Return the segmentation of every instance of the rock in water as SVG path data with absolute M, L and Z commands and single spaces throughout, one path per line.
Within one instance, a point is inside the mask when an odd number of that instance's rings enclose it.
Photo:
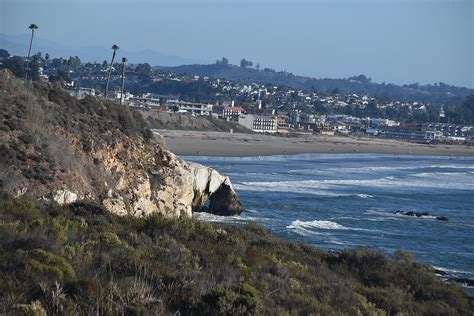
M 431 218 L 442 221 L 449 221 L 449 218 L 445 216 L 435 216 L 431 214 L 428 212 L 423 212 L 405 211 L 397 210 L 393 213 L 396 214 L 397 214 L 405 216 L 421 218 Z
M 190 163 L 189 165 L 194 176 L 194 188 L 193 211 L 201 212 L 202 211 L 207 211 L 219 215 L 238 215 L 244 210 L 237 196 L 228 177 L 222 175 L 214 169 L 195 163 Z M 207 200 L 209 200 L 209 207 L 204 206 Z
M 234 215 L 238 215 L 244 210 L 236 194 L 233 190 L 232 187 L 225 182 L 220 187 L 210 198 L 209 212 L 214 214 L 226 216 Z

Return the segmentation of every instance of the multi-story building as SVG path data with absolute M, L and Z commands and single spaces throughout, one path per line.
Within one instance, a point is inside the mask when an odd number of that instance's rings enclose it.
M 272 116 L 264 116 L 247 114 L 243 114 L 238 117 L 238 123 L 248 128 L 255 132 L 269 133 L 273 133 L 277 132 L 277 120 Z
M 295 109 L 293 109 L 290 114 L 289 119 L 289 121 L 290 125 L 295 126 L 300 122 L 300 116 L 299 112 Z
M 193 115 L 211 116 L 212 112 L 212 109 L 213 105 L 211 104 L 199 103 L 191 102 L 187 102 L 179 100 L 167 100 L 166 104 L 168 108 L 180 113 L 185 113 Z
M 289 120 L 288 116 L 282 115 L 277 115 L 273 117 L 276 119 L 277 125 L 277 131 L 281 133 L 289 133 L 290 131 L 290 127 Z
M 244 112 L 244 109 L 242 107 L 228 106 L 224 106 L 223 111 L 223 118 L 229 120 L 238 121 L 238 117 Z

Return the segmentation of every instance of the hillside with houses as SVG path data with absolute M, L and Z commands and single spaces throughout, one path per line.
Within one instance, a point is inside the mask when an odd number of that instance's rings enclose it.
M 207 117 L 206 128 L 194 123 L 181 126 L 179 122 L 192 122 L 193 120 L 172 119 L 173 125 L 165 126 L 164 121 L 154 121 L 161 128 L 239 131 L 239 126 L 245 131 L 281 134 L 296 133 L 314 133 L 328 135 L 351 135 L 400 139 L 414 142 L 433 143 L 472 143 L 474 116 L 474 100 L 472 89 L 461 88 L 440 84 L 432 86 L 409 85 L 392 87 L 391 91 L 399 91 L 398 98 L 393 98 L 388 90 L 373 90 L 386 85 L 373 83 L 363 75 L 343 80 L 302 78 L 285 72 L 276 72 L 270 69 L 259 70 L 251 67 L 252 63 L 248 61 L 240 66 L 230 65 L 222 60 L 213 65 L 196 65 L 171 68 L 153 67 L 146 63 L 138 64 L 129 64 L 125 61 L 110 64 L 106 61 L 99 63 L 83 63 L 78 56 L 67 58 L 51 58 L 46 54 L 36 53 L 31 59 L 30 70 L 32 78 L 49 82 L 60 82 L 64 90 L 71 95 L 81 99 L 88 95 L 105 95 L 106 89 L 108 98 L 148 112 L 163 112 L 192 117 Z M 25 74 L 24 57 L 10 55 L 3 50 L 0 68 L 4 68 L 21 77 Z M 310 81 L 318 83 L 329 82 L 342 84 L 305 88 Z M 400 91 L 412 91 L 417 93 L 405 94 Z M 282 80 L 282 78 L 292 78 L 295 80 Z M 164 117 L 159 113 L 153 117 Z

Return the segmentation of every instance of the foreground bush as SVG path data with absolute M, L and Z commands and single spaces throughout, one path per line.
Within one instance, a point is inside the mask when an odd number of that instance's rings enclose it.
M 40 315 L 53 314 L 172 314 L 178 311 L 182 314 L 208 315 L 235 314 L 385 314 L 472 314 L 466 294 L 457 285 L 445 284 L 438 280 L 430 267 L 413 262 L 409 254 L 400 251 L 391 259 L 376 251 L 364 249 L 348 250 L 338 254 L 320 251 L 314 248 L 273 238 L 261 227 L 253 224 L 232 226 L 218 225 L 191 220 L 170 220 L 158 217 L 140 218 L 118 217 L 103 211 L 101 207 L 83 202 L 64 207 L 42 202 L 34 202 L 24 198 L 14 199 L 2 195 L 0 202 L 0 313 Z

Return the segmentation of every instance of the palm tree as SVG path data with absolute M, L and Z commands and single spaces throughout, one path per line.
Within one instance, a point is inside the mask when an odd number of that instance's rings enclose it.
M 119 46 L 113 43 L 112 48 L 113 51 L 112 58 L 111 62 L 109 66 L 109 71 L 106 85 L 105 94 L 105 98 L 107 98 L 109 86 L 110 79 L 113 65 L 116 54 L 116 52 L 119 48 Z
M 50 58 L 49 53 L 46 53 L 44 59 L 44 69 L 45 71 L 48 64 Z
M 28 28 L 31 30 L 31 35 L 30 42 L 27 59 L 27 63 L 25 75 L 25 80 L 27 80 L 28 73 L 29 69 L 29 61 L 31 53 L 31 51 L 34 35 L 35 30 L 39 29 L 37 28 L 39 27 L 35 24 L 30 24 Z
M 127 62 L 128 61 L 126 57 L 123 57 L 122 60 L 122 64 L 121 85 L 121 91 L 120 104 L 122 104 L 123 100 L 124 85 L 125 71 L 125 65 Z

